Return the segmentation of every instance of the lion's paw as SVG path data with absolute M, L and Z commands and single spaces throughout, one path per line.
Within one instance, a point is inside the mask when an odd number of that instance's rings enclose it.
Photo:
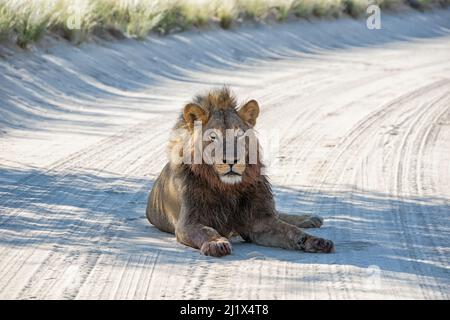
M 307 218 L 301 222 L 298 226 L 298 227 L 303 228 L 320 228 L 323 224 L 323 218 L 316 216 L 310 215 L 312 216 L 307 216 Z
M 334 243 L 330 240 L 328 240 L 321 238 L 311 236 L 307 236 L 307 237 L 302 239 L 299 243 L 301 247 L 305 252 L 318 253 L 318 252 L 325 253 L 330 253 L 335 252 Z
M 231 244 L 228 240 L 228 239 L 223 237 L 218 239 L 205 242 L 201 247 L 201 251 L 204 255 L 209 256 L 219 257 L 231 254 L 232 250 L 232 248 Z

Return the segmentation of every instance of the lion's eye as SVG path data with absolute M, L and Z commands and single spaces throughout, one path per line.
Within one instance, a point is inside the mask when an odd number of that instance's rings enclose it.
M 209 135 L 210 142 L 211 141 L 215 141 L 217 138 L 217 134 L 215 132 L 211 132 Z

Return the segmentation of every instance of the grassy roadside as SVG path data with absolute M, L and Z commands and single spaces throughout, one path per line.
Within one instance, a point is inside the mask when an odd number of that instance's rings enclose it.
M 0 42 L 9 42 L 25 48 L 31 43 L 38 41 L 46 34 L 55 34 L 75 43 L 86 41 L 93 35 L 118 38 L 127 37 L 144 38 L 150 33 L 166 34 L 185 30 L 193 27 L 202 28 L 215 23 L 226 30 L 244 21 L 264 21 L 268 20 L 283 21 L 291 18 L 334 17 L 345 15 L 356 17 L 363 15 L 369 4 L 377 4 L 382 9 L 391 9 L 406 3 L 414 8 L 422 10 L 434 5 L 448 6 L 450 0 L 0 0 Z

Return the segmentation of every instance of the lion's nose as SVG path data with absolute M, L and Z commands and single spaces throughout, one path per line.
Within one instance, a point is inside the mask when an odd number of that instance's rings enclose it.
M 224 158 L 223 161 L 225 163 L 230 165 L 231 166 L 238 163 L 238 159 L 236 158 L 232 159 L 228 159 Z

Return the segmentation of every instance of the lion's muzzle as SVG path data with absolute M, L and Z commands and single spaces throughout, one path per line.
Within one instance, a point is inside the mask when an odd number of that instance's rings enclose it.
M 242 181 L 242 176 L 245 170 L 246 166 L 245 164 L 237 163 L 230 164 L 228 163 L 221 163 L 217 164 L 214 164 L 214 167 L 218 174 L 222 182 L 230 184 L 234 184 L 238 183 Z

